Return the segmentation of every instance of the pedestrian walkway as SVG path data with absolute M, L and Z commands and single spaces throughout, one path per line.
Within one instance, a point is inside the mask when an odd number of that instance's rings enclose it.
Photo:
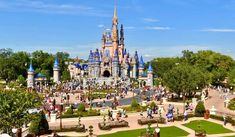
M 111 134 L 120 131 L 125 131 L 137 129 L 146 128 L 147 126 L 148 125 L 143 125 L 143 126 L 138 124 L 137 121 L 141 116 L 137 113 L 129 113 L 127 118 L 123 120 L 125 120 L 129 123 L 129 127 L 121 128 L 115 128 L 111 130 L 107 131 L 101 130 L 98 127 L 98 123 L 103 121 L 103 116 L 85 117 L 81 118 L 81 123 L 86 125 L 86 127 L 90 126 L 91 124 L 94 128 L 93 129 L 93 133 L 97 135 L 107 134 Z M 211 90 L 209 94 L 210 98 L 209 99 L 205 101 L 205 106 L 208 110 L 213 104 L 217 110 L 222 111 L 226 113 L 234 113 L 234 111 L 232 111 L 224 107 L 223 101 L 224 100 L 219 97 L 219 93 L 215 90 Z M 159 124 L 159 127 L 175 126 L 189 133 L 188 137 L 194 137 L 195 133 L 195 131 L 184 126 L 181 124 L 184 124 L 194 120 L 203 120 L 203 118 L 198 118 L 194 117 L 196 118 L 190 118 L 187 122 L 181 121 L 170 122 L 166 124 Z M 72 126 L 77 125 L 79 119 L 75 118 L 66 118 L 68 119 L 63 119 L 63 125 L 66 126 Z M 64 133 L 59 133 L 60 135 L 73 136 L 84 136 L 88 135 L 88 132 L 84 133 L 70 132 L 62 132 Z M 168 108 L 168 104 L 174 104 L 175 108 L 179 107 L 179 112 L 183 112 L 183 103 L 178 103 L 166 102 L 168 103 L 164 104 L 164 108 Z M 226 133 L 224 134 L 206 135 L 209 137 L 220 137 L 231 136 L 235 136 L 235 133 Z M 54 123 L 49 123 L 50 127 L 59 127 L 59 120 L 58 120 Z M 221 121 L 216 120 L 212 119 L 208 119 L 208 121 L 209 121 L 223 125 L 223 122 Z M 235 131 L 235 129 L 231 124 L 227 124 L 225 128 Z M 165 116 L 166 112 L 163 112 L 162 114 L 163 118 Z M 157 124 L 152 124 L 152 128 L 153 127 L 157 126 Z M 146 112 L 144 112 L 145 117 L 146 116 Z M 231 98 L 234 96 L 230 96 Z

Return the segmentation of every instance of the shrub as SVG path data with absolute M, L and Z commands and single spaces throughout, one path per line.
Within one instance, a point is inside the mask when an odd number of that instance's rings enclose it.
M 201 101 L 199 101 L 195 109 L 195 116 L 201 117 L 204 116 L 205 111 L 205 107 L 203 102 Z
M 182 114 L 177 115 L 179 116 L 174 116 L 174 120 L 178 121 L 182 121 L 184 119 L 184 115 Z M 190 114 L 187 115 L 188 119 L 189 118 L 195 117 L 195 115 L 190 113 Z
M 155 102 L 151 102 L 150 107 L 151 108 L 153 109 L 154 107 L 158 107 L 157 106 Z
M 72 108 L 70 108 L 72 107 L 68 108 L 66 112 L 63 114 L 73 114 L 74 113 Z
M 100 123 L 98 123 L 98 125 L 99 129 L 104 130 L 110 130 L 112 128 L 108 125 L 103 125 Z
M 222 121 L 224 120 L 223 116 L 214 115 L 210 115 L 210 118 Z M 229 124 L 230 122 L 232 126 L 235 126 L 235 118 L 234 120 L 231 116 L 227 116 L 227 121 Z
M 39 112 L 41 113 L 35 115 L 35 117 L 31 123 L 29 129 L 29 133 L 32 133 L 36 135 L 42 135 L 48 132 L 49 131 L 49 127 L 48 122 L 46 119 L 45 115 L 43 111 Z
M 142 118 L 137 120 L 138 124 L 143 125 L 148 124 L 151 123 L 149 124 L 156 123 L 165 124 L 166 123 L 166 119 L 162 117 L 160 118 L 161 117 L 157 118 L 150 119 L 146 118 Z
M 94 110 L 96 109 L 82 112 L 77 111 L 79 112 L 72 114 L 64 114 L 63 113 L 62 118 L 74 118 L 79 116 L 83 117 L 92 116 L 99 116 L 100 114 L 99 110 Z
M 109 130 L 113 128 L 124 127 L 128 127 L 128 122 L 123 120 L 124 121 L 114 121 L 104 122 L 106 123 L 102 122 L 98 123 L 98 127 L 102 130 Z
M 85 105 L 81 103 L 80 103 L 77 109 L 78 112 L 84 112 L 85 110 Z
M 137 99 L 133 99 L 131 105 L 132 108 L 137 108 L 139 105 L 136 100 Z
M 58 132 L 69 132 L 73 131 L 78 132 L 85 132 L 86 130 L 85 129 L 85 125 L 82 124 L 80 127 L 76 126 L 78 127 L 73 127 L 60 129 L 56 129 L 53 131 Z
M 235 98 L 231 100 L 230 101 L 228 105 L 228 108 L 231 110 L 235 110 Z

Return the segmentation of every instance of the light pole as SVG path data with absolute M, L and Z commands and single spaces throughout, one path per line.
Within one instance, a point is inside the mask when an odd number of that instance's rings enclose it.
M 62 130 L 62 115 L 63 107 L 63 103 L 61 103 L 60 106 L 60 130 Z
M 16 134 L 18 129 L 16 128 L 14 128 L 12 129 L 13 137 L 16 137 Z

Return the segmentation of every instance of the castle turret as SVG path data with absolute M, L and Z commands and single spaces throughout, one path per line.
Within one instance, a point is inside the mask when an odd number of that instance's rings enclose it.
M 153 71 L 151 63 L 149 63 L 148 69 L 148 73 L 147 78 L 148 78 L 147 82 L 148 86 L 153 87 Z
M 32 62 L 31 62 L 28 70 L 27 81 L 27 87 L 29 88 L 33 88 L 34 86 L 34 74 L 35 74 L 32 64 Z
M 126 58 L 125 61 L 125 66 L 124 67 L 125 71 L 124 69 L 125 75 L 125 77 L 129 77 L 130 75 L 130 70 L 129 72 L 130 69 L 129 58 Z
M 93 72 L 94 69 L 94 66 L 93 61 L 94 63 L 94 58 L 92 50 L 90 50 L 90 52 L 88 62 L 88 67 L 89 77 L 94 77 L 94 72 L 93 74 L 94 70 Z
M 100 75 L 100 54 L 97 48 L 95 52 L 94 55 L 95 53 L 94 58 L 94 77 L 99 77 Z
M 121 52 L 120 53 L 119 57 L 121 61 L 124 57 L 124 45 L 125 47 L 124 42 L 124 31 L 123 24 L 121 24 L 120 37 L 120 47 L 119 47 Z
M 60 70 L 58 58 L 56 56 L 55 62 L 54 60 L 53 71 L 53 82 L 56 83 L 60 82 Z
M 118 51 L 116 48 L 116 50 L 113 57 L 112 64 L 112 76 L 115 77 L 119 77 L 119 75 L 120 71 L 119 73 L 120 68 L 119 63 L 119 58 Z
M 143 57 L 141 55 L 139 62 L 138 71 L 139 69 L 139 77 L 143 75 L 144 71 L 144 64 Z

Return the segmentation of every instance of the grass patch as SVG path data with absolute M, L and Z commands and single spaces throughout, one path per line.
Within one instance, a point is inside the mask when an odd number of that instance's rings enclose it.
M 198 125 L 199 125 L 202 127 L 200 128 L 205 130 L 207 134 L 217 134 L 226 133 L 230 133 L 234 132 L 230 130 L 223 127 L 222 125 L 215 123 L 203 120 L 197 120 L 193 121 L 189 122 L 191 123 L 185 124 L 183 125 L 191 129 L 196 130 L 198 129 Z
M 161 127 L 160 130 L 161 137 L 178 137 L 187 136 L 188 134 L 187 132 L 174 126 L 170 126 L 172 127 Z M 100 137 L 139 137 L 141 133 L 146 131 L 146 129 L 136 129 L 138 130 L 122 131 L 111 134 L 97 136 Z

